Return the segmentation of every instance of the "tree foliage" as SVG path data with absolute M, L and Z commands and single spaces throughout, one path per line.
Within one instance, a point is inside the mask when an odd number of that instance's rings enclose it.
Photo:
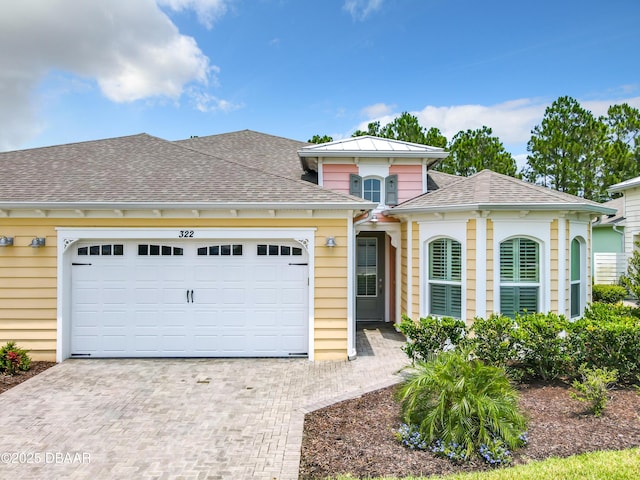
M 573 97 L 559 97 L 546 111 L 542 123 L 534 128 L 527 148 L 530 153 L 524 172 L 525 179 L 564 192 L 584 197 L 596 201 L 603 201 L 609 198 L 607 187 L 626 179 L 640 175 L 640 112 L 626 104 L 614 105 L 609 108 L 607 116 L 597 118 L 589 111 L 585 109 Z
M 534 183 L 597 201 L 610 199 L 607 188 L 614 184 L 640 175 L 640 110 L 626 104 L 614 105 L 609 108 L 606 116 L 596 117 L 572 97 L 564 96 L 554 101 L 546 110 L 541 123 L 533 128 L 527 147 L 529 153 L 525 167 L 519 173 L 513 156 L 507 151 L 498 137 L 492 135 L 492 129 L 486 126 L 477 129 L 458 132 L 448 145 L 447 139 L 437 127 L 426 128 L 421 126 L 417 117 L 406 112 L 384 125 L 379 121 L 369 123 L 366 130 L 357 130 L 352 137 L 369 135 L 450 149 L 450 156 L 436 168 L 441 171 L 457 175 L 468 176 L 485 169 L 527 180 Z M 328 136 L 314 135 L 310 143 L 322 143 L 333 140 Z
M 516 161 L 506 150 L 499 138 L 492 135 L 492 129 L 484 125 L 483 127 L 475 130 L 460 131 L 453 138 L 449 146 L 450 155 L 436 168 L 440 171 L 456 175 L 469 176 L 485 169 L 518 178 Z
M 321 136 L 317 134 L 312 137 L 312 138 L 308 140 L 308 143 L 320 144 L 325 143 L 332 142 L 333 140 L 332 136 L 324 135 Z
M 607 116 L 602 118 L 607 128 L 607 137 L 608 143 L 605 158 L 605 164 L 603 170 L 603 182 L 606 187 L 640 175 L 640 111 L 625 103 L 618 105 L 613 105 L 608 109 Z
M 433 127 L 427 130 L 425 127 L 421 126 L 417 117 L 404 111 L 401 115 L 382 127 L 379 121 L 369 123 L 366 131 L 358 130 L 353 133 L 352 137 L 368 135 L 420 144 L 428 145 L 443 148 L 446 146 L 447 141 L 438 128 Z

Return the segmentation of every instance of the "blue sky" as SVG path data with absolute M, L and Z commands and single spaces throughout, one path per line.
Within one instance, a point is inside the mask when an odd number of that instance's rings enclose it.
M 144 132 L 171 140 L 248 129 L 305 141 L 317 133 L 343 138 L 375 119 L 386 123 L 405 110 L 416 115 L 425 127 L 437 126 L 450 139 L 458 130 L 490 126 L 522 164 L 531 128 L 541 121 L 545 108 L 561 95 L 570 95 L 596 114 L 604 114 L 610 104 L 626 102 L 640 109 L 640 63 L 637 59 L 640 42 L 640 2 L 633 0 L 478 1 L 470 0 L 216 0 L 114 0 L 106 2 L 79 0 L 23 0 L 3 6 L 0 28 L 0 150 L 19 149 L 134 134 Z

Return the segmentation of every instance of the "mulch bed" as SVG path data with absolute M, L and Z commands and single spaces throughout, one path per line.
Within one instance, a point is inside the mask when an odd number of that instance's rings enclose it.
M 34 376 L 55 365 L 55 362 L 39 361 L 32 361 L 30 369 L 27 371 L 20 371 L 14 375 L 10 375 L 0 374 L 0 393 L 2 393 Z
M 427 452 L 410 450 L 402 446 L 393 436 L 400 423 L 399 405 L 393 398 L 396 387 L 390 387 L 310 413 L 305 418 L 300 474 L 300 480 L 318 479 L 349 473 L 355 477 L 441 475 L 458 472 L 487 470 L 491 468 L 479 459 L 463 464 L 456 464 Z M 598 450 L 616 450 L 640 446 L 640 395 L 633 389 L 612 390 L 609 402 L 602 416 L 597 418 L 585 412 L 585 404 L 569 397 L 570 388 L 564 383 L 524 385 L 520 387 L 520 402 L 529 419 L 528 434 L 529 444 L 514 454 L 514 465 L 552 457 L 563 457 Z

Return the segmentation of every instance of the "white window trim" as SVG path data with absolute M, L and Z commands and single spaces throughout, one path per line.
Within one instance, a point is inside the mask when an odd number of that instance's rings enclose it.
M 501 287 L 538 287 L 537 312 L 545 312 L 549 310 L 541 310 L 543 291 L 542 292 L 543 278 L 543 244 L 539 239 L 526 235 L 514 235 L 499 241 L 494 259 L 497 255 L 497 264 L 495 268 L 498 278 L 497 289 L 498 301 L 495 306 L 501 314 Z M 516 282 L 502 281 L 500 273 L 501 267 L 501 255 L 500 246 L 502 243 L 510 241 L 517 238 L 523 238 L 534 241 L 538 246 L 538 282 Z
M 427 296 L 425 300 L 428 315 L 439 317 L 444 316 L 439 314 L 435 314 L 430 311 L 431 301 L 431 285 L 450 285 L 459 286 L 461 289 L 461 308 L 459 317 L 452 317 L 454 318 L 463 319 L 465 315 L 465 304 L 462 302 L 464 294 L 463 284 L 462 280 L 465 275 L 466 260 L 464 258 L 464 246 L 462 242 L 453 238 L 446 236 L 432 237 L 425 245 L 426 247 L 426 257 L 427 261 L 425 275 L 426 273 L 427 288 L 426 292 Z M 432 243 L 441 239 L 445 239 L 457 242 L 460 244 L 461 253 L 460 257 L 461 267 L 461 277 L 460 281 L 443 280 L 435 279 L 431 279 L 429 274 L 430 270 L 431 257 L 429 253 L 429 248 Z

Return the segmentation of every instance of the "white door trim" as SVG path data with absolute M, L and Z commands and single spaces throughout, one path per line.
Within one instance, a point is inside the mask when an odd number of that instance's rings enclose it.
M 189 240 L 244 239 L 286 240 L 295 240 L 307 250 L 309 267 L 308 310 L 309 343 L 308 350 L 308 360 L 314 361 L 314 322 L 315 236 L 316 228 L 190 228 L 107 228 L 103 227 L 89 228 L 57 227 L 57 306 L 57 322 L 56 361 L 59 362 L 70 357 L 71 303 L 71 262 L 68 248 L 79 240 L 116 239 L 144 239 Z

